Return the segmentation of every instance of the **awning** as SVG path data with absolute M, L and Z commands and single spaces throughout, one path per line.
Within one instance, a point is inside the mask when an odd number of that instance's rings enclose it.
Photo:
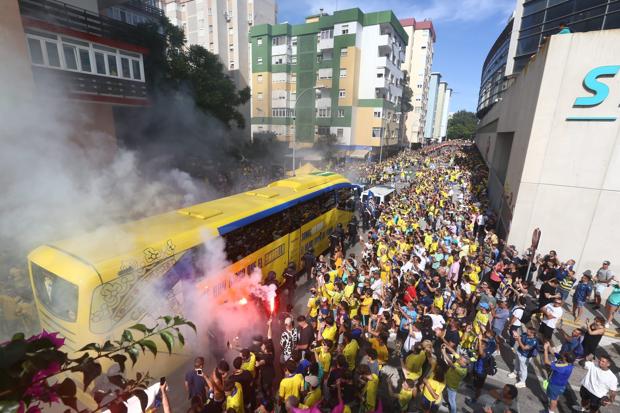
M 353 150 L 349 155 L 350 158 L 359 159 L 365 159 L 369 152 L 369 150 L 359 149 L 355 149 L 357 150 Z

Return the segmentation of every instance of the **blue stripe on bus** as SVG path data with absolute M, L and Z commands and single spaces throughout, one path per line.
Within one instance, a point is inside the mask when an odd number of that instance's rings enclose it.
M 223 235 L 250 224 L 264 218 L 287 209 L 293 206 L 316 197 L 326 192 L 342 188 L 349 188 L 353 186 L 351 183 L 340 183 L 304 196 L 284 203 L 252 215 L 222 226 L 218 228 L 219 235 Z

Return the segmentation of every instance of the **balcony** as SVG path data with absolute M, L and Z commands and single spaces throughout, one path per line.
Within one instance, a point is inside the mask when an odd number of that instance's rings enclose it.
M 130 105 L 147 105 L 147 90 L 144 82 L 113 78 L 77 72 L 53 69 L 44 67 L 32 66 L 33 78 L 37 88 L 52 96 L 66 97 L 73 99 Z
M 127 0 L 121 4 L 125 6 L 125 7 L 133 9 L 155 17 L 164 17 L 164 11 L 160 8 L 154 5 L 155 3 L 154 1 L 142 0 Z
M 136 28 L 130 24 L 122 22 L 76 7 L 54 0 L 18 0 L 21 14 L 25 27 L 31 26 L 27 20 L 36 20 L 48 25 L 58 26 L 63 28 L 85 33 L 103 38 L 125 42 L 131 44 L 136 44 Z
M 389 34 L 383 34 L 385 35 L 380 35 L 378 38 L 378 48 L 379 56 L 389 56 L 391 52 L 392 48 L 391 43 L 391 39 Z

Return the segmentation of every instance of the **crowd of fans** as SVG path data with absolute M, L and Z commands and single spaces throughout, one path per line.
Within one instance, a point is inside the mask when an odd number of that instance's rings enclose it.
M 547 368 L 545 410 L 554 413 L 575 369 L 584 369 L 578 410 L 595 413 L 614 401 L 617 381 L 609 356 L 596 348 L 611 323 L 620 303 L 620 287 L 606 260 L 599 270 L 576 276 L 574 259 L 562 261 L 554 250 L 542 256 L 526 251 L 520 254 L 496 234 L 493 214 L 487 210 L 486 187 L 487 170 L 474 148 L 449 145 L 433 153 L 407 151 L 380 164 L 359 165 L 357 173 L 370 183 L 406 182 L 386 205 L 371 200 L 359 206 L 363 235 L 359 237 L 357 220 L 346 229 L 339 226 L 331 236 L 330 255 L 315 257 L 311 250 L 304 255 L 305 270 L 298 281 L 310 295 L 304 312 L 286 315 L 277 337 L 272 337 L 272 319 L 264 330 L 232 360 L 221 360 L 212 371 L 205 371 L 205 360 L 199 357 L 185 379 L 187 394 L 192 403 L 191 412 L 411 412 L 436 412 L 443 401 L 452 413 L 465 409 L 455 401 L 466 381 L 472 388 L 466 404 L 474 411 L 489 413 L 519 413 L 518 393 L 526 384 L 528 369 L 536 358 Z M 484 384 L 497 370 L 495 359 L 502 351 L 511 355 L 513 370 L 509 375 L 514 381 L 497 390 Z M 605 316 L 582 320 L 584 305 L 598 309 L 608 292 Z M 562 318 L 569 310 L 580 327 L 568 332 L 562 326 Z

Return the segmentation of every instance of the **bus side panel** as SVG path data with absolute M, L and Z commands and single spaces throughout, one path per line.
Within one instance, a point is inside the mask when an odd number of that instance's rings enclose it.
M 298 229 L 289 234 L 289 238 L 288 263 L 294 263 L 295 267 L 297 271 L 301 269 L 300 262 L 300 257 L 301 253 L 300 248 L 300 230 Z

